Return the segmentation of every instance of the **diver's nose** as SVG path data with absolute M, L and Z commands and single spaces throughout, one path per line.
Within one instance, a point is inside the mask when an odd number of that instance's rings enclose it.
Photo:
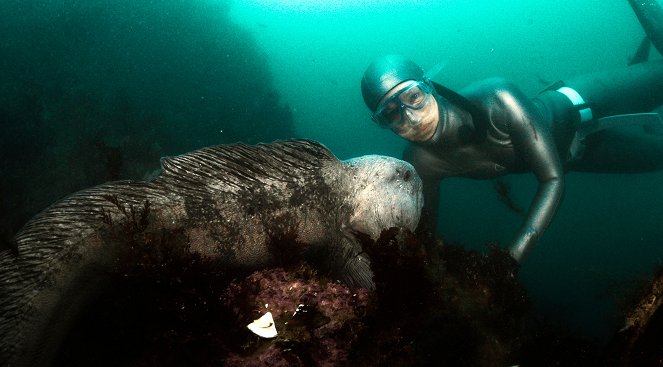
M 408 123 L 411 127 L 415 128 L 421 123 L 422 119 L 420 115 L 417 112 L 413 111 L 406 107 L 404 110 L 405 119 L 406 119 Z

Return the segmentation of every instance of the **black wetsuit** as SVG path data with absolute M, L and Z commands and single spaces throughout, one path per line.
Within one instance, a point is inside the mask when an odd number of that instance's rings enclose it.
M 663 60 L 638 64 L 624 69 L 587 75 L 559 84 L 577 92 L 585 103 L 581 104 L 558 90 L 547 90 L 533 99 L 528 98 L 516 86 L 502 79 L 490 79 L 470 85 L 458 93 L 473 105 L 473 112 L 453 102 L 454 98 L 445 98 L 440 86 L 436 86 L 440 116 L 438 127 L 431 140 L 425 143 L 409 144 L 403 157 L 412 163 L 424 180 L 425 214 L 429 217 L 423 221 L 434 228 L 439 198 L 439 181 L 446 177 L 464 177 L 478 179 L 489 179 L 512 173 L 533 172 L 540 183 L 524 223 L 511 250 L 512 255 L 519 261 L 548 226 L 558 207 L 564 191 L 564 170 L 574 170 L 600 172 L 640 172 L 663 169 L 663 126 L 648 126 L 630 123 L 595 132 L 580 141 L 582 149 L 578 149 L 574 142 L 584 125 L 606 116 L 650 111 L 663 103 Z M 591 110 L 591 120 L 586 116 Z

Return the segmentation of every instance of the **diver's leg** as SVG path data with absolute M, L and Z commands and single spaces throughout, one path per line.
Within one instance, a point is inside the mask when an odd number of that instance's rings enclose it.
M 576 91 L 591 109 L 593 118 L 599 118 L 607 116 L 631 113 L 648 112 L 663 104 L 663 60 L 657 60 L 638 64 L 610 71 L 602 71 L 581 76 L 565 81 L 564 85 Z
M 594 73 L 574 78 L 563 84 L 572 90 L 563 92 L 574 104 L 585 105 L 576 107 L 582 112 L 584 107 L 590 107 L 589 117 L 579 124 L 580 131 L 592 119 L 624 114 L 648 112 L 663 104 L 663 59 L 636 64 L 612 71 Z M 577 157 L 565 165 L 568 170 L 608 173 L 630 173 L 663 170 L 663 124 L 656 120 L 644 119 L 639 123 L 611 124 L 609 128 L 600 129 L 587 135 L 579 134 L 582 147 Z M 663 54 L 663 10 L 656 0 L 629 0 L 649 38 L 658 50 Z

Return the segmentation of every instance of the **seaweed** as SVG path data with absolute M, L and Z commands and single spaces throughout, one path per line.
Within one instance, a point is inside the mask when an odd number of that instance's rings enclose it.
M 512 211 L 517 214 L 524 217 L 526 214 L 524 210 L 516 205 L 510 194 L 511 194 L 511 190 L 510 185 L 503 180 L 499 179 L 493 180 L 494 188 L 501 202 L 505 205 Z
M 142 207 L 136 207 L 133 203 L 126 206 L 122 203 L 120 201 L 117 195 L 113 194 L 105 194 L 100 196 L 114 205 L 124 217 L 123 225 L 125 230 L 129 232 L 141 233 L 146 229 L 149 223 L 150 207 L 150 203 L 149 199 L 144 199 Z M 101 210 L 102 222 L 110 226 L 114 225 L 112 213 L 102 207 Z

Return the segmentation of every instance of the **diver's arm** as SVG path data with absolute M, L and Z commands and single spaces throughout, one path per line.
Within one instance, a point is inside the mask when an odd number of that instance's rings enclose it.
M 539 186 L 530 207 L 524 224 L 520 230 L 510 251 L 513 257 L 520 262 L 537 241 L 539 237 L 549 225 L 562 199 L 564 187 L 563 169 L 550 131 L 542 122 L 542 118 L 533 103 L 521 92 L 516 88 L 511 86 L 497 93 L 498 99 L 502 105 L 510 135 L 516 152 L 531 168 L 539 182 Z

